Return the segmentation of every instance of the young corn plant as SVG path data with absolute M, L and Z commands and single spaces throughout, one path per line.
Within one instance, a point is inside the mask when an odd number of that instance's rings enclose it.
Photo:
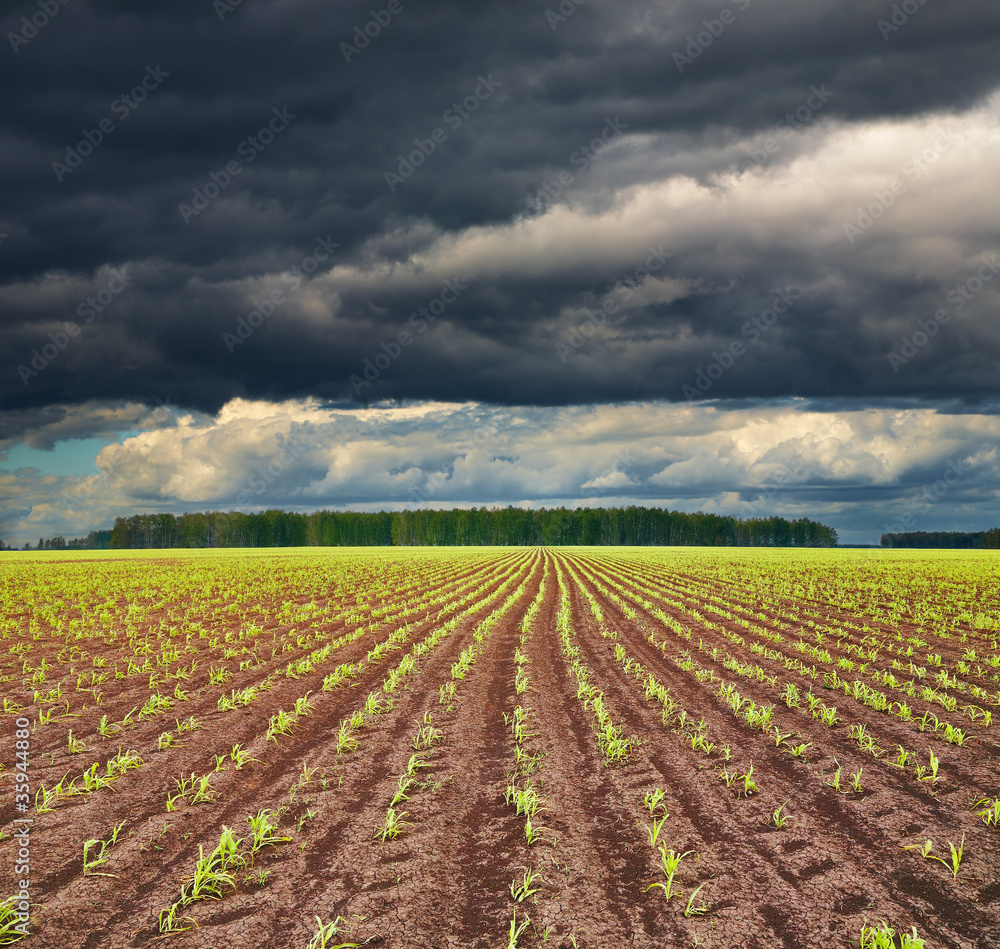
M 949 846 L 951 854 L 949 862 L 942 860 L 945 866 L 949 867 L 953 873 L 953 879 L 957 879 L 958 871 L 964 855 L 964 844 L 965 836 L 963 832 L 962 841 L 957 847 L 954 843 L 949 841 Z
M 860 949 L 924 949 L 925 941 L 919 936 L 915 927 L 913 927 L 910 934 L 903 932 L 898 932 L 883 920 L 878 928 L 870 926 L 866 923 L 862 925 L 860 941 Z
M 415 783 L 415 779 L 407 775 L 402 775 L 398 780 L 397 790 L 389 806 L 393 808 L 398 804 L 402 803 L 409 800 L 408 792 Z
M 897 745 L 897 752 L 896 757 L 889 763 L 893 766 L 901 769 L 905 769 L 915 757 L 913 753 L 908 751 L 901 745 Z
M 83 843 L 83 871 L 84 875 L 92 875 L 113 876 L 113 874 L 94 873 L 94 868 L 107 862 L 107 858 L 105 855 L 109 842 L 96 839 L 89 839 Z M 91 857 L 91 851 L 98 846 L 100 844 L 100 851 L 95 855 Z
M 771 822 L 778 831 L 782 829 L 787 825 L 788 817 L 783 811 L 786 804 L 781 804 L 772 814 Z
M 158 919 L 158 928 L 161 935 L 165 935 L 170 933 L 186 931 L 194 926 L 196 921 L 191 917 L 182 917 L 178 915 L 183 905 L 178 901 L 160 913 Z
M 916 768 L 916 773 L 918 780 L 927 782 L 936 783 L 939 779 L 938 771 L 939 769 L 939 759 L 934 755 L 933 750 L 929 749 L 929 766 L 918 765 Z
M 308 944 L 307 949 L 357 949 L 361 944 L 350 942 L 341 942 L 334 945 L 333 940 L 340 936 L 340 926 L 346 922 L 343 918 L 338 916 L 335 921 L 324 924 L 319 916 L 315 916 L 317 930 Z
M 240 743 L 236 743 L 233 747 L 229 754 L 230 759 L 235 763 L 235 770 L 241 770 L 243 765 L 251 761 L 259 761 L 259 759 L 251 758 L 248 750 L 243 750 Z
M 652 820 L 652 826 L 644 825 L 647 832 L 647 838 L 651 849 L 656 849 L 658 839 L 663 825 L 668 815 L 664 812 L 658 821 L 655 817 Z
M 354 751 L 357 747 L 357 740 L 354 736 L 352 727 L 349 721 L 343 720 L 340 725 L 337 737 L 337 751 L 338 757 L 345 753 Z
M 515 878 L 511 883 L 509 888 L 512 896 L 517 902 L 521 902 L 538 892 L 539 888 L 535 884 L 540 882 L 544 882 L 539 872 L 536 872 L 529 868 L 525 868 L 521 880 Z
M 705 881 L 698 886 L 690 895 L 684 913 L 685 918 L 703 915 L 707 913 L 709 909 L 708 905 L 698 897 L 699 892 L 709 881 Z
M 275 833 L 278 829 L 277 816 L 273 811 L 261 809 L 256 816 L 248 816 L 247 821 L 250 826 L 252 836 L 249 841 L 251 859 L 266 846 L 277 846 L 277 844 L 290 841 L 289 837 L 279 836 Z
M 668 901 L 674 894 L 673 885 L 674 878 L 682 860 L 695 852 L 691 851 L 678 853 L 672 849 L 668 849 L 664 843 L 659 849 L 661 868 L 666 878 L 666 882 L 658 881 L 645 888 L 645 892 L 656 887 L 662 889 Z
M 957 847 L 953 842 L 949 842 L 949 847 L 952 855 L 949 860 L 932 853 L 933 841 L 929 839 L 920 844 L 907 845 L 902 848 L 907 850 L 916 849 L 924 859 L 936 860 L 953 871 L 953 878 L 957 878 L 957 874 L 964 855 L 964 833 L 961 842 Z
M 408 812 L 398 812 L 392 807 L 389 806 L 382 827 L 376 827 L 373 836 L 379 839 L 383 843 L 389 839 L 395 839 L 401 835 L 404 827 L 410 824 L 403 819 L 408 816 Z
M 541 832 L 543 828 L 533 825 L 530 817 L 528 817 L 525 822 L 525 828 L 524 826 L 526 840 L 529 846 L 533 845 L 536 841 L 541 839 Z
M 1000 797 L 992 799 L 986 798 L 980 799 L 974 802 L 974 807 L 982 807 L 985 805 L 984 809 L 976 812 L 976 816 L 980 817 L 988 826 L 996 826 L 1000 825 Z
M 508 943 L 506 949 L 518 949 L 518 941 L 523 932 L 530 924 L 530 918 L 526 917 L 523 923 L 518 924 L 516 918 L 516 910 L 512 916 L 508 932 Z
M 793 746 L 789 746 L 788 749 L 789 754 L 793 757 L 798 758 L 804 761 L 807 760 L 806 753 L 809 747 L 811 747 L 811 743 L 803 743 Z
M 647 793 L 644 797 L 644 803 L 649 810 L 651 815 L 655 815 L 657 809 L 663 809 L 665 813 L 665 808 L 661 808 L 661 803 L 665 796 L 665 792 L 661 789 L 657 789 Z
M 78 754 L 87 750 L 87 747 L 83 741 L 78 739 L 73 736 L 72 730 L 70 730 L 68 734 L 68 750 L 70 754 Z

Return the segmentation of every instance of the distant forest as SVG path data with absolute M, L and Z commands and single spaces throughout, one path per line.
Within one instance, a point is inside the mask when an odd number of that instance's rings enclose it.
M 120 549 L 343 546 L 506 546 L 567 545 L 836 547 L 836 530 L 805 518 L 793 521 L 776 517 L 741 520 L 734 517 L 700 513 L 691 514 L 644 507 L 576 509 L 481 509 L 425 510 L 371 513 L 323 511 L 304 514 L 273 510 L 259 513 L 223 512 L 137 515 L 117 518 L 111 531 L 94 531 L 86 538 L 40 540 L 38 549 Z
M 955 532 L 916 532 L 883 534 L 881 538 L 881 546 L 889 548 L 930 548 L 953 549 L 1000 549 L 1000 527 L 988 531 L 971 533 Z

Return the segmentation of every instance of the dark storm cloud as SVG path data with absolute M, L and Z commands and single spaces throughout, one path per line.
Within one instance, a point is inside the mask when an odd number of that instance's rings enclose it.
M 54 2 L 17 4 L 3 20 L 0 247 L 0 389 L 5 406 L 31 415 L 52 404 L 159 400 L 212 411 L 233 397 L 416 398 L 551 404 L 642 398 L 684 399 L 685 385 L 708 397 L 857 396 L 982 397 L 996 390 L 997 334 L 986 319 L 997 292 L 989 286 L 968 300 L 962 319 L 946 297 L 978 272 L 980 257 L 997 248 L 997 228 L 979 222 L 965 192 L 945 219 L 925 200 L 918 227 L 948 234 L 932 269 L 912 250 L 902 209 L 851 244 L 843 235 L 858 203 L 847 189 L 816 212 L 785 206 L 757 222 L 726 211 L 728 177 L 789 176 L 841 127 L 969 110 L 997 86 L 1000 10 L 973 0 L 908 2 L 912 16 L 881 2 L 584 3 L 563 20 L 545 15 L 559 3 L 460 2 L 183 2 L 152 10 L 146 3 L 69 1 L 49 17 Z M 521 228 L 542 227 L 567 201 L 607 254 L 572 255 L 555 234 L 531 267 L 482 259 L 470 269 L 462 235 L 491 232 L 516 246 Z M 703 189 L 707 217 L 689 208 L 633 248 L 616 239 L 612 222 L 629 190 L 682 180 Z M 673 255 L 628 302 L 613 287 L 643 264 L 650 241 Z M 564 360 L 556 350 L 609 295 L 623 305 Z M 425 333 L 408 317 L 435 298 L 447 278 L 468 286 Z M 887 356 L 946 306 L 955 319 L 896 367 Z M 263 325 L 233 347 L 223 341 L 275 289 L 285 293 Z M 743 326 L 767 311 L 779 288 L 795 294 L 794 306 L 751 341 Z M 764 144 L 784 115 L 806 108 L 801 130 L 770 153 Z M 746 347 L 702 390 L 696 381 L 734 342 Z M 556 200 L 530 201 L 562 173 L 573 177 Z M 584 149 L 603 132 L 613 144 L 591 164 Z M 434 151 L 409 174 L 399 159 L 421 148 Z M 370 386 L 357 387 L 367 365 L 388 360 Z M 414 342 L 395 357 L 393 340 L 408 330 Z M 320 261 L 312 253 L 321 241 L 340 245 Z M 128 278 L 121 291 L 108 295 L 116 273 Z M 929 194 L 931 172 L 913 185 Z M 454 266 L 441 249 L 455 239 Z

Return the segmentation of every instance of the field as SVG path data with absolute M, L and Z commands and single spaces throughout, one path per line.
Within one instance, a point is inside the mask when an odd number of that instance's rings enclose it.
M 990 553 L 672 548 L 417 549 L 6 554 L 0 562 L 0 695 L 4 700 L 0 793 L 0 930 L 12 935 L 22 881 L 28 884 L 32 934 L 16 945 L 85 949 L 112 947 L 516 947 L 955 947 L 997 949 L 1000 939 L 1000 562 Z

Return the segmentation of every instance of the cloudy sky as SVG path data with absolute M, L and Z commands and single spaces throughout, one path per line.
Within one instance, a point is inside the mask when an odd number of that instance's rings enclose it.
M 537 0 L 363 0 L 177 0 L 166 6 L 123 0 L 39 0 L 5 6 L 0 65 L 0 535 L 8 544 L 111 526 L 116 515 L 148 511 L 441 507 L 472 504 L 597 505 L 641 503 L 736 514 L 810 516 L 835 526 L 844 542 L 875 543 L 884 529 L 982 529 L 1000 524 L 1000 201 L 1000 7 L 977 0 L 730 0 Z

